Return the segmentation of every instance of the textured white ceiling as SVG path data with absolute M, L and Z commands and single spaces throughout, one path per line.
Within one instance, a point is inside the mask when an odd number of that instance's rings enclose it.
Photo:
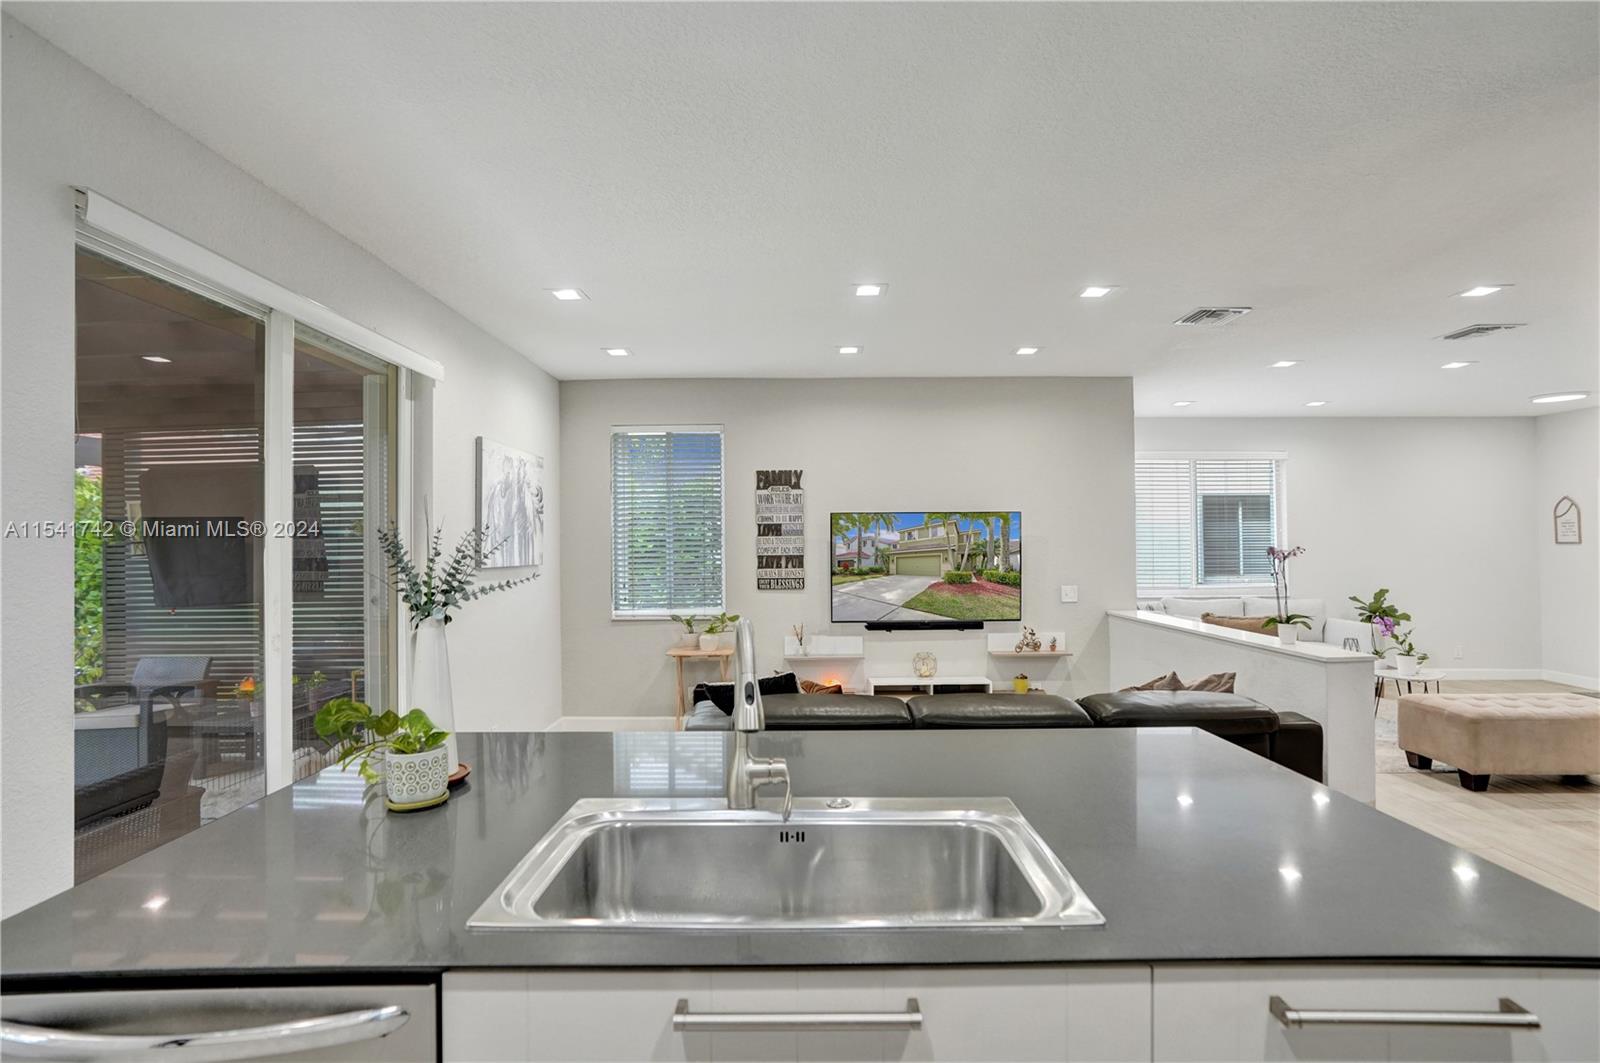
M 1529 395 L 1574 387 L 1599 393 L 1597 293 L 1600 289 L 1600 22 L 1595 4 L 562 4 L 172 4 L 8 3 L 8 12 L 560 377 L 691 376 L 1133 375 L 1141 414 L 1300 414 L 1307 399 L 1330 401 L 1318 414 L 1529 414 Z M 1251 304 L 1256 312 L 1225 327 L 1182 329 L 1170 321 L 1202 304 Z M 1435 336 L 1478 321 L 1529 321 L 1514 334 L 1447 345 Z M 1499 281 L 1517 286 L 1485 300 L 1452 299 L 1453 291 Z M 881 300 L 855 299 L 849 286 L 870 279 L 890 284 Z M 580 286 L 591 300 L 560 304 L 545 288 Z M 1089 282 L 1122 286 L 1099 302 L 1075 297 Z M 1479 361 L 1467 371 L 1438 370 L 1451 357 Z

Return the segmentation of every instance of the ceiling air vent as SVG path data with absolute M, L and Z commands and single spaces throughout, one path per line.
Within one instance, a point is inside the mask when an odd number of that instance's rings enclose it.
M 1524 327 L 1524 323 L 1493 323 L 1489 324 L 1475 324 L 1444 335 L 1440 338 L 1446 340 L 1459 340 L 1488 335 L 1517 328 Z
M 1228 322 L 1250 312 L 1252 307 L 1199 307 L 1172 323 L 1180 325 L 1202 325 Z

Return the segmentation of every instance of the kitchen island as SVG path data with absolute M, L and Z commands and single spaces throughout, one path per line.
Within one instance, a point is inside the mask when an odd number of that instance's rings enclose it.
M 1229 1008 L 1245 1008 L 1251 1030 L 1280 1026 L 1266 1014 L 1269 995 L 1302 1007 L 1344 1007 L 1367 986 L 1368 1006 L 1478 1009 L 1502 996 L 1543 1003 L 1548 1033 L 1477 1034 L 1517 1038 L 1561 1035 L 1560 1045 L 1600 1046 L 1592 1004 L 1600 958 L 1600 914 L 1198 730 L 1176 729 L 991 732 L 777 732 L 755 736 L 761 754 L 786 757 L 799 797 L 1010 797 L 1107 919 L 1095 928 L 694 931 L 588 928 L 535 931 L 471 931 L 466 920 L 560 816 L 582 797 L 719 797 L 732 738 L 724 732 L 544 733 L 461 736 L 472 775 L 443 808 L 406 815 L 384 813 L 381 799 L 335 769 L 299 783 L 0 923 L 0 968 L 6 993 L 200 977 L 212 985 L 244 980 L 441 979 L 445 1058 L 515 1058 L 534 1054 L 532 1028 L 492 1021 L 497 1008 L 542 1019 L 546 1036 L 569 1016 L 626 1034 L 628 1002 L 647 1000 L 634 1048 L 594 1047 L 597 1058 L 694 1058 L 704 1033 L 670 1036 L 671 1003 L 686 999 L 690 1008 L 806 1010 L 918 997 L 933 1023 L 941 986 L 952 1008 L 993 1008 L 1010 1025 L 1057 1006 L 1112 1039 L 1078 1055 L 1197 1058 L 1204 1032 L 1237 1058 L 1271 1050 L 1239 1043 Z M 1070 1058 L 1072 1021 L 1060 1016 L 1061 1044 L 1016 1045 L 991 1058 Z M 1563 1000 L 1590 1003 L 1577 1027 L 1551 1020 Z M 913 1058 L 924 1031 L 892 1041 L 890 1058 Z M 539 1058 L 589 1058 L 568 1045 Z

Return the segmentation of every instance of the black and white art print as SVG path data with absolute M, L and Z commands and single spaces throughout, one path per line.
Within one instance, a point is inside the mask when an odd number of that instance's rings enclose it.
M 542 568 L 545 536 L 545 500 L 543 486 L 544 458 L 478 436 L 476 477 L 478 506 L 477 525 L 487 529 L 485 554 L 480 560 L 480 568 Z

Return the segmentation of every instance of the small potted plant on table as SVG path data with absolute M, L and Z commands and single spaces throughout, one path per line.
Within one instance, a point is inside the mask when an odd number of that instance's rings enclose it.
M 709 652 L 718 649 L 721 644 L 721 634 L 733 626 L 740 618 L 737 614 L 730 615 L 724 612 L 713 618 L 708 622 L 705 632 L 699 638 L 699 645 L 701 650 Z
M 356 761 L 360 774 L 370 783 L 383 779 L 386 806 L 393 811 L 407 811 L 431 807 L 447 800 L 451 764 L 446 742 L 448 733 L 437 729 L 424 711 L 415 708 L 403 716 L 389 709 L 379 715 L 364 703 L 345 697 L 328 701 L 316 715 L 315 724 L 318 735 L 339 745 L 341 769 Z M 384 761 L 381 777 L 372 762 L 380 755 Z
M 1414 630 L 1393 633 L 1395 657 L 1395 671 L 1398 676 L 1409 677 L 1416 675 L 1420 665 L 1428 659 L 1428 655 L 1417 650 L 1413 641 Z
M 685 630 L 679 637 L 679 648 L 692 649 L 697 645 L 698 638 L 695 628 L 696 619 L 691 616 L 686 617 L 676 614 L 671 614 L 670 619 L 682 625 Z

